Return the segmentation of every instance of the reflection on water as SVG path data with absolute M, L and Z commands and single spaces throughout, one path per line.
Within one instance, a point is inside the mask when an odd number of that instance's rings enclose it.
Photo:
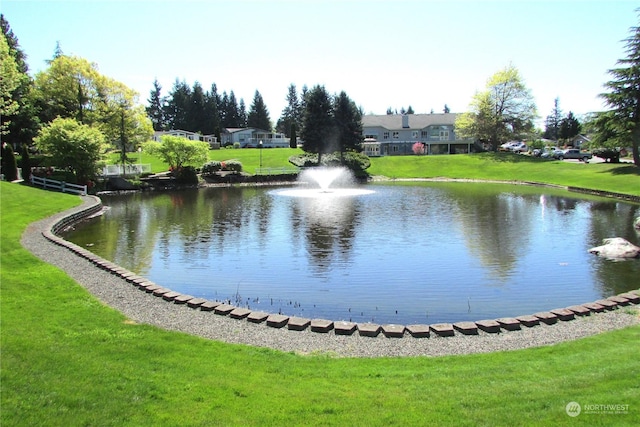
M 66 236 L 78 245 L 90 245 L 94 252 L 156 282 L 180 292 L 211 299 L 226 300 L 253 309 L 314 318 L 405 324 L 447 322 L 522 315 L 585 302 L 636 288 L 640 270 L 640 260 L 613 263 L 586 253 L 588 248 L 599 245 L 603 238 L 618 236 L 637 244 L 640 239 L 632 227 L 633 219 L 640 215 L 640 206 L 607 199 L 583 198 L 558 190 L 487 184 L 433 183 L 426 185 L 366 186 L 371 193 L 345 197 L 292 197 L 281 194 L 282 190 L 230 187 L 166 193 L 103 197 L 103 203 L 112 209 Z

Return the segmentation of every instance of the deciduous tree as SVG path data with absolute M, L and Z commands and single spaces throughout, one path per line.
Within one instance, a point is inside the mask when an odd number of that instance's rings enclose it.
M 75 173 L 78 183 L 84 184 L 94 177 L 102 161 L 106 148 L 106 138 L 98 128 L 82 124 L 71 118 L 57 118 L 42 129 L 35 139 L 36 147 L 50 157 L 51 163 L 57 167 L 65 169 L 69 169 Z
M 488 80 L 486 90 L 475 94 L 473 98 L 468 112 L 461 115 L 456 121 L 455 126 L 458 136 L 472 138 L 489 143 L 495 152 L 500 144 L 512 139 L 518 139 L 525 138 L 531 134 L 534 128 L 534 122 L 537 113 L 533 98 L 523 82 L 517 69 L 513 66 L 509 66 L 495 74 Z
M 152 141 L 145 143 L 144 150 L 150 154 L 159 156 L 165 163 L 169 164 L 172 171 L 178 171 L 187 166 L 202 166 L 208 159 L 208 154 L 209 146 L 207 142 L 201 141 L 193 141 L 185 138 L 169 135 L 163 135 L 160 142 Z

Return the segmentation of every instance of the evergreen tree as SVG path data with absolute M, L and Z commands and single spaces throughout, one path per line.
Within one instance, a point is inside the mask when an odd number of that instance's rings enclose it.
M 165 101 L 161 95 L 161 91 L 162 87 L 156 78 L 153 83 L 153 88 L 150 92 L 150 96 L 147 101 L 149 105 L 145 109 L 152 123 L 154 131 L 160 131 L 167 130 L 165 118 Z
M 303 127 L 301 131 L 301 138 L 304 142 L 303 147 L 304 152 L 318 154 L 318 164 L 322 163 L 322 155 L 336 151 L 338 144 L 337 140 L 331 99 L 324 86 L 316 85 L 305 96 L 305 106 L 303 123 Z
M 31 176 L 31 162 L 28 148 L 26 144 L 23 144 L 22 148 L 21 157 L 21 167 L 22 179 L 27 182 L 30 182 Z
M 443 109 L 443 113 L 445 114 L 449 114 L 450 113 L 450 109 L 448 105 L 446 104 L 445 104 Z
M 191 95 L 191 89 L 183 80 L 182 82 L 176 79 L 166 105 L 165 115 L 169 129 L 191 131 L 189 123 L 188 113 L 190 109 Z
M 1 163 L 1 172 L 4 176 L 4 181 L 13 181 L 18 178 L 17 171 L 17 164 L 14 153 L 13 148 L 10 144 L 3 143 L 1 152 L 2 156 Z
M 576 136 L 580 133 L 581 129 L 581 125 L 579 121 L 575 117 L 571 111 L 570 111 L 566 117 L 561 120 L 559 128 L 559 135 L 561 139 L 567 140 Z
M 210 91 L 205 94 L 205 105 L 206 117 L 204 126 L 202 130 L 205 135 L 210 135 L 212 134 L 216 136 L 218 141 L 220 141 L 221 127 L 220 121 L 219 106 L 220 100 L 217 91 L 217 86 L 213 83 Z
M 559 106 L 559 98 L 555 98 L 554 103 L 554 107 L 551 114 L 546 117 L 545 124 L 545 130 L 542 136 L 547 139 L 551 139 L 557 141 L 560 136 L 560 127 L 562 119 L 562 112 Z
M 245 103 L 243 98 L 241 98 L 239 102 L 238 111 L 239 127 L 243 128 L 247 128 L 248 117 L 246 108 Z
M 407 110 L 406 113 L 407 114 L 415 114 L 415 113 L 411 105 L 409 105 Z
M 207 117 L 205 95 L 202 87 L 200 83 L 196 81 L 191 91 L 191 97 L 187 114 L 188 120 L 188 130 L 194 132 L 204 133 L 203 129 L 206 127 Z
M 256 89 L 254 96 L 254 98 L 247 117 L 247 127 L 251 128 L 255 128 L 264 130 L 271 131 L 272 126 L 267 108 L 260 93 Z
M 298 98 L 296 87 L 294 84 L 290 84 L 286 98 L 287 104 L 283 110 L 277 124 L 276 129 L 279 132 L 284 133 L 286 137 L 291 137 L 291 130 L 293 126 L 299 127 L 301 120 L 300 102 Z
M 358 152 L 362 151 L 362 114 L 355 104 L 347 95 L 343 90 L 334 100 L 333 114 L 338 135 L 338 148 L 342 159 L 344 153 L 349 151 Z
M 631 144 L 634 164 L 640 168 L 640 26 L 630 27 L 631 36 L 624 40 L 627 57 L 617 61 L 618 68 L 608 70 L 613 79 L 604 84 L 609 91 L 600 95 L 611 109 L 610 111 L 601 113 L 602 121 L 609 132 L 613 131 L 616 135 L 612 140 L 625 146 Z
M 226 127 L 233 128 L 238 128 L 242 127 L 240 121 L 240 117 L 238 104 L 233 90 L 231 90 L 229 94 L 227 106 L 226 105 L 227 110 L 225 114 L 225 118 L 227 122 Z

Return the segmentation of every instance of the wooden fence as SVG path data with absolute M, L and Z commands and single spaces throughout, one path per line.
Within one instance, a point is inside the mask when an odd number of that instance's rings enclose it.
M 76 194 L 83 195 L 87 195 L 87 186 L 85 185 L 83 186 L 64 182 L 40 177 L 35 176 L 31 175 L 31 181 L 32 185 L 46 189 L 51 189 L 63 192 Z

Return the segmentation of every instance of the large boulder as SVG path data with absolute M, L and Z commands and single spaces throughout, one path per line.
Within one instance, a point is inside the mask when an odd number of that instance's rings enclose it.
M 610 238 L 603 239 L 603 245 L 589 249 L 590 253 L 609 259 L 617 259 L 636 258 L 640 257 L 640 247 L 634 245 L 625 239 L 618 237 Z

